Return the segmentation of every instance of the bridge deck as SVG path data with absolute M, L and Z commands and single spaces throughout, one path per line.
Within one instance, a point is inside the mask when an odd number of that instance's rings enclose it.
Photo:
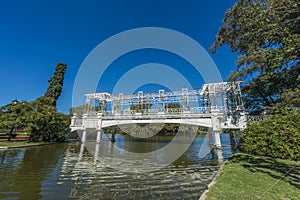
M 136 94 L 122 94 L 116 95 L 105 92 L 85 94 L 86 98 L 86 105 L 78 108 L 84 109 L 80 112 L 86 113 L 81 116 L 73 115 L 71 123 L 71 130 L 83 130 L 83 135 L 82 142 L 86 142 L 86 129 L 92 128 L 97 130 L 97 141 L 100 141 L 102 128 L 118 125 L 129 124 L 155 123 L 159 124 L 166 123 L 174 123 L 200 126 L 209 128 L 217 134 L 224 129 L 244 129 L 246 126 L 246 115 L 243 106 L 240 89 L 239 82 L 220 82 L 218 83 L 212 83 L 204 84 L 200 90 L 188 90 L 187 88 L 177 91 L 169 91 L 159 90 L 158 93 L 145 93 L 140 91 Z M 216 136 L 217 144 L 220 145 L 220 137 Z

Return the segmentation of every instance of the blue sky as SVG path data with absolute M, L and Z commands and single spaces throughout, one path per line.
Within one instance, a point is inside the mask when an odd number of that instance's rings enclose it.
M 207 50 L 215 40 L 215 36 L 222 22 L 225 11 L 234 4 L 235 0 L 217 0 L 213 1 L 187 0 L 183 1 L 179 0 L 125 0 L 87 1 L 79 0 L 75 1 L 39 0 L 13 0 L 9 1 L 0 1 L 0 67 L 1 71 L 0 88 L 0 105 L 8 104 L 14 99 L 31 101 L 38 97 L 43 95 L 48 85 L 47 81 L 53 74 L 54 68 L 59 61 L 68 64 L 65 79 L 63 92 L 58 102 L 58 110 L 67 113 L 72 103 L 72 90 L 76 74 L 82 63 L 91 50 L 104 40 L 116 34 L 126 30 L 142 27 L 161 27 L 175 30 L 185 34 L 194 39 Z M 175 63 L 176 58 L 172 56 L 164 56 L 158 52 L 150 51 L 145 53 L 138 52 L 116 61 L 115 67 L 107 71 L 108 77 L 114 78 L 120 76 L 116 74 L 119 65 L 128 65 L 135 60 L 146 60 L 142 62 L 149 62 L 149 53 L 151 58 L 156 57 L 155 61 L 163 64 Z M 235 61 L 237 56 L 229 51 L 228 47 L 221 47 L 216 54 L 210 55 L 218 67 L 224 80 L 236 66 Z M 110 90 L 111 85 L 108 81 L 98 87 L 102 90 Z M 193 71 L 186 71 L 187 75 L 193 75 Z

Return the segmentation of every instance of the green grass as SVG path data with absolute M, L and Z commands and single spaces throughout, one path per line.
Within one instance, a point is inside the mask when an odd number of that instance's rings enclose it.
M 216 182 L 209 190 L 207 194 L 207 200 L 218 200 L 222 199 L 235 200 L 235 199 L 242 200 L 258 199 L 269 200 L 277 200 L 300 199 L 300 162 L 290 161 L 291 160 L 274 159 L 267 157 L 255 156 L 239 153 L 233 156 L 226 164 Z
M 22 135 L 30 135 L 26 132 L 22 132 L 14 131 L 13 134 Z M 7 134 L 10 132 L 8 131 L 0 131 L 0 134 Z
M 14 146 L 12 147 L 18 146 L 31 145 L 35 145 L 42 144 L 42 142 L 36 142 L 20 141 L 15 141 L 9 142 L 5 141 L 1 141 L 0 143 L 0 147 L 10 147 Z

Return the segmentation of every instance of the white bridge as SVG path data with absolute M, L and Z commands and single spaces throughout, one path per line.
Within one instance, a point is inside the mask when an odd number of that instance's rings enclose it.
M 246 114 L 243 107 L 239 82 L 221 82 L 215 83 L 204 84 L 200 90 L 189 90 L 185 88 L 179 91 L 168 92 L 161 90 L 157 93 L 144 93 L 141 91 L 136 94 L 126 95 L 122 94 L 114 95 L 105 92 L 97 93 L 92 93 L 86 94 L 86 105 L 81 107 L 82 117 L 74 113 L 71 122 L 71 131 L 79 130 L 83 131 L 81 141 L 86 143 L 86 129 L 97 129 L 97 137 L 96 142 L 100 142 L 102 135 L 102 128 L 126 124 L 163 124 L 168 123 L 194 125 L 208 128 L 209 131 L 214 134 L 216 147 L 221 148 L 220 134 L 223 129 L 242 129 L 246 128 Z

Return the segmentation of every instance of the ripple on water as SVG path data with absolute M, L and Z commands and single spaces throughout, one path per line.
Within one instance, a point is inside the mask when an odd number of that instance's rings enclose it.
M 135 173 L 132 170 L 128 172 L 117 170 L 107 164 L 117 160 L 110 157 L 102 157 L 94 158 L 94 154 L 89 152 L 79 144 L 75 143 L 52 145 L 47 146 L 14 150 L 0 151 L 0 157 L 1 161 L 0 168 L 1 175 L 0 184 L 0 198 L 23 199 L 198 199 L 218 170 L 218 165 L 216 165 L 216 154 L 207 156 L 201 159 L 197 158 L 199 146 L 197 140 L 190 149 L 175 162 L 163 168 L 158 169 L 156 164 L 144 158 L 138 162 L 125 157 L 112 164 L 118 165 L 126 164 L 131 167 L 138 167 L 135 165 L 141 165 L 151 170 L 146 173 Z M 225 159 L 231 154 L 230 148 L 225 147 L 223 154 Z M 129 145 L 135 145 L 132 141 Z M 142 148 L 146 144 L 140 145 Z M 117 149 L 114 154 L 118 154 Z
M 61 181 L 67 183 L 69 181 L 67 177 L 75 177 L 69 174 L 81 172 L 81 176 L 80 181 L 77 181 L 73 186 L 72 190 L 73 192 L 71 198 L 78 198 L 80 197 L 96 199 L 117 199 L 121 198 L 128 199 L 154 198 L 159 199 L 198 199 L 203 191 L 207 188 L 207 185 L 214 176 L 218 167 L 216 166 L 208 166 L 194 165 L 187 167 L 177 167 L 172 164 L 157 171 L 139 174 L 122 172 L 103 166 L 96 165 L 92 162 L 88 165 L 90 157 L 83 157 L 80 162 L 86 163 L 84 165 L 80 165 L 80 170 L 76 170 L 75 166 L 72 167 L 73 171 L 64 172 L 59 175 Z M 65 160 L 66 166 L 70 167 L 67 160 Z M 87 180 L 90 185 L 85 185 Z M 80 175 L 76 175 L 77 179 Z

